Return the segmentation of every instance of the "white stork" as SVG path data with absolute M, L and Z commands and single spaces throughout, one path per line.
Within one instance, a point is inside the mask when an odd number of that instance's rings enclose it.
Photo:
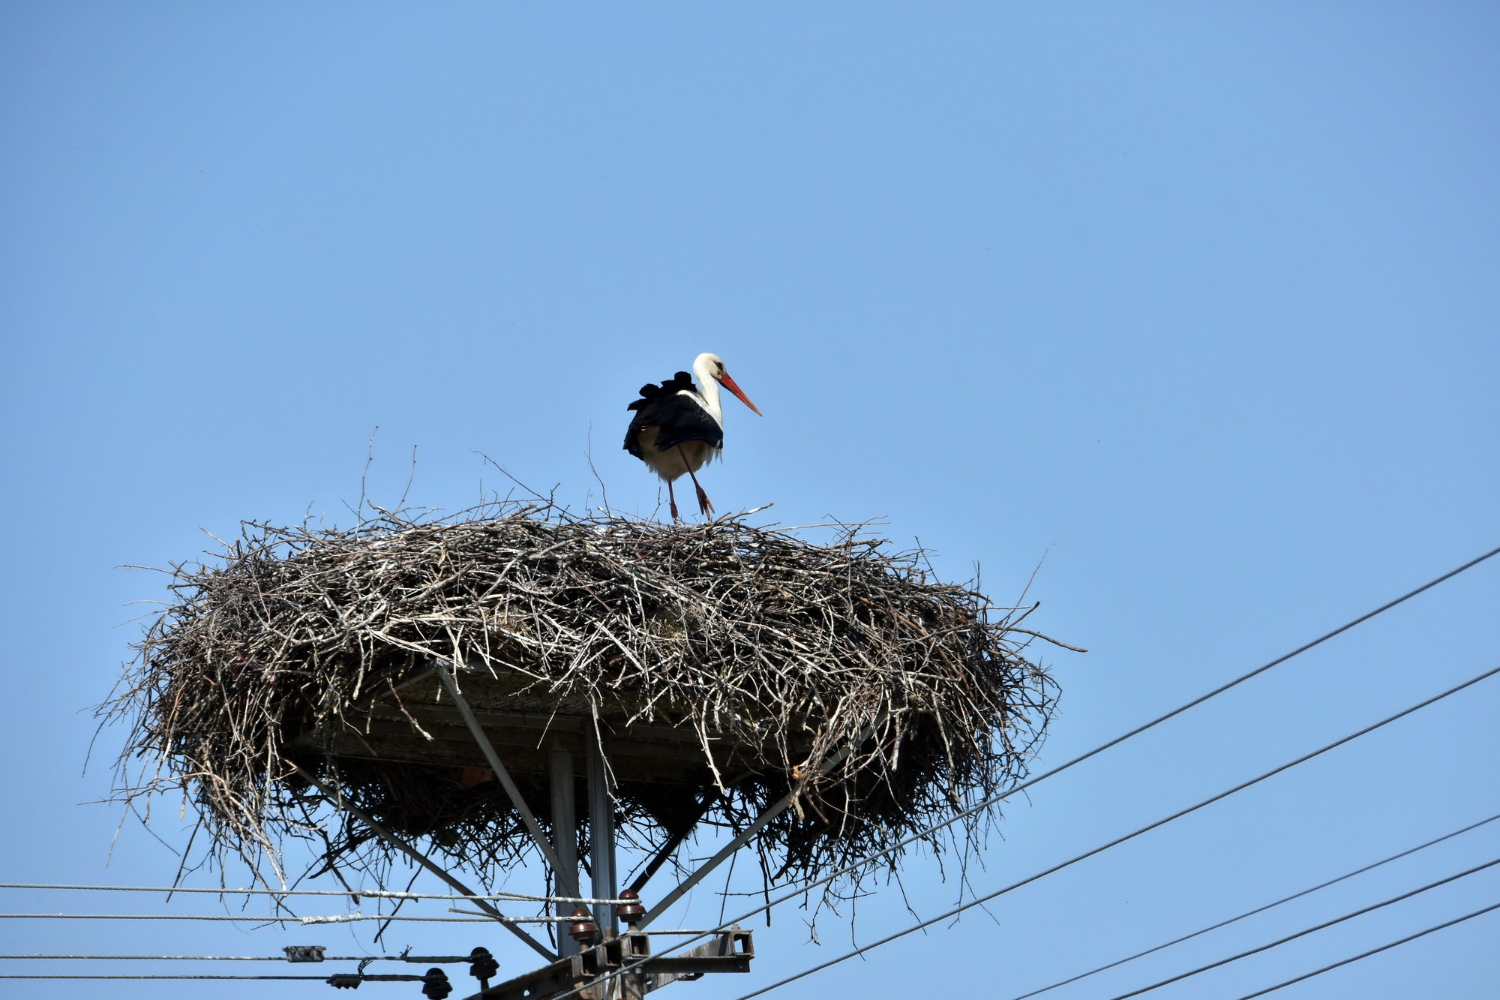
M 680 519 L 671 483 L 685 473 L 693 479 L 701 512 L 710 515 L 714 509 L 694 473 L 720 454 L 723 438 L 723 416 L 718 385 L 722 384 L 759 416 L 760 412 L 727 373 L 719 356 L 705 352 L 697 357 L 692 368 L 699 382 L 696 389 L 690 374 L 682 371 L 660 385 L 651 384 L 641 387 L 640 397 L 627 407 L 635 412 L 623 446 L 667 482 L 672 518 Z

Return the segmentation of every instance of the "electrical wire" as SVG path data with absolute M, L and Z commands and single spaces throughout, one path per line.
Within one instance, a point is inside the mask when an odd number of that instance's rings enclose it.
M 1246 957 L 1264 952 L 1281 945 L 1346 921 L 1404 900 L 1494 866 L 1500 863 L 1500 857 L 1490 861 L 1407 892 L 1283 937 L 1279 939 L 1179 974 L 1144 987 L 1115 996 L 1110 1000 L 1126 1000 L 1222 966 Z
M 98 960 L 203 961 L 225 962 L 236 961 L 262 961 L 291 962 L 298 964 L 320 962 L 353 962 L 398 961 L 416 964 L 436 964 L 472 962 L 472 956 L 419 956 L 397 955 L 325 956 L 315 959 L 293 959 L 286 955 L 270 956 L 211 956 L 189 955 L 114 955 L 13 954 L 0 956 L 0 960 Z
M 263 980 L 327 981 L 329 977 L 316 975 L 270 974 L 255 975 L 247 974 L 82 974 L 0 974 L 0 980 Z
M 450 922 L 488 923 L 555 922 L 568 918 L 507 918 L 453 916 L 449 917 L 366 914 L 342 914 L 294 917 L 173 914 L 83 914 L 59 913 L 0 913 L 0 919 L 22 919 L 151 920 L 216 921 L 263 924 L 281 924 L 294 923 L 306 926 L 365 921 Z
M 746 1000 L 830 967 L 965 911 L 1126 842 L 1175 820 L 1190 814 L 1387 725 L 1490 677 L 1500 674 L 1500 667 L 1496 667 L 1355 732 L 1166 817 L 986 895 L 966 902 L 936 917 L 921 922 L 738 998 Z M 628 965 L 616 974 L 622 974 L 630 969 Z M 562 1000 L 569 994 L 561 994 L 554 1000 Z
M 208 961 L 223 962 L 238 961 L 287 961 L 286 956 L 200 956 L 178 955 L 95 955 L 79 954 L 75 955 L 53 954 L 13 954 L 0 956 L 0 960 L 67 960 L 72 961 L 95 960 Z M 365 958 L 353 958 L 341 957 L 325 959 L 331 961 L 363 961 Z
M 1040 775 L 988 799 L 868 857 L 866 861 L 889 854 L 1075 766 L 1249 680 L 1418 595 L 1500 553 L 1500 546 L 1289 652 Z M 1239 786 L 1050 869 L 937 917 L 741 998 L 746 1000 L 951 916 L 1091 856 L 1216 801 L 1355 738 L 1500 671 L 1498 667 L 1440 695 Z M 578 897 L 546 897 L 517 894 L 427 894 L 368 891 L 174 888 L 0 883 L 0 888 L 47 890 L 186 892 L 237 895 L 314 895 L 467 900 L 515 900 L 545 902 L 619 902 Z M 289 923 L 290 919 L 263 919 L 216 915 L 132 915 L 0 914 L 0 918 L 149 919 L 217 920 L 268 923 Z M 663 952 L 675 951 L 843 875 L 858 865 L 850 865 L 763 905 L 711 931 L 703 932 Z M 329 917 L 296 918 L 301 925 L 375 919 L 436 922 L 494 922 L 486 918 L 346 914 Z M 319 976 L 44 976 L 0 975 L 0 978 L 151 979 L 324 979 Z M 631 970 L 631 965 L 599 980 L 613 978 Z M 540 918 L 506 918 L 511 922 L 533 921 Z M 576 989 L 557 1000 L 578 994 Z
M 1482 563 L 1500 553 L 1498 546 L 1447 572 L 1275 659 L 1232 680 L 1189 702 L 1036 776 L 962 810 L 947 819 L 912 834 L 856 862 L 834 871 L 752 909 L 710 932 L 699 935 L 665 949 L 657 957 L 673 953 L 749 918 L 802 895 L 809 890 L 831 882 L 870 861 L 899 851 L 967 817 L 999 803 L 1149 730 L 1188 710 L 1369 620 Z M 593 982 L 604 982 L 633 972 L 643 962 L 636 962 L 596 978 Z M 586 987 L 579 987 L 552 999 L 563 1000 L 579 995 Z
M 453 907 L 449 907 L 446 912 L 479 917 L 499 923 L 506 924 L 533 923 L 573 923 L 577 918 L 573 916 L 551 915 L 528 917 L 493 916 L 476 910 L 466 910 Z
M 1017 997 L 1012 1000 L 1024 1000 L 1213 931 L 1341 882 L 1488 824 L 1500 818 L 1499 812 L 1451 832 L 1344 874 L 1176 939 Z M 262 956 L 28 954 L 0 954 L 0 961 L 28 960 L 189 961 L 233 962 L 238 961 L 284 962 L 291 960 L 286 955 Z M 1424 887 L 1261 947 L 1138 991 L 1144 992 L 1286 942 L 1408 897 L 1496 864 L 1493 861 Z M 325 956 L 317 961 L 340 962 L 399 961 L 418 964 L 434 964 L 442 961 L 465 962 L 471 960 L 465 956 L 429 956 L 384 955 L 380 956 Z M 714 934 L 718 929 L 646 932 L 660 934 Z
M 512 901 L 557 904 L 567 903 L 617 905 L 629 901 L 624 899 L 601 899 L 588 897 L 538 896 L 517 893 L 463 894 L 414 893 L 395 890 L 315 890 L 305 889 L 165 887 L 68 884 L 0 883 L 0 889 L 85 891 L 118 891 L 174 894 L 203 893 L 216 895 L 324 896 L 406 900 L 487 901 Z
M 1141 958 L 1253 916 L 1400 859 L 1500 819 L 1500 812 L 1479 821 L 1319 884 L 1161 944 L 1068 978 L 1018 996 L 1011 1000 L 1024 1000 Z
M 1237 1000 L 1250 1000 L 1300 982 L 1343 966 L 1379 953 L 1496 910 L 1500 910 L 1500 902 L 1454 919 L 1428 928 L 1400 939 L 1388 943 L 1258 991 L 1242 996 Z

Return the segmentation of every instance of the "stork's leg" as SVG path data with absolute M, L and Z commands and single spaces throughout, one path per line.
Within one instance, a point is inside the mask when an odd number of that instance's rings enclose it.
M 679 452 L 682 456 L 685 466 L 695 486 L 701 513 L 707 516 L 714 514 L 714 509 L 705 492 L 698 482 L 689 462 L 680 445 L 677 445 Z
M 671 515 L 674 521 L 680 521 L 678 508 L 675 502 L 675 496 L 673 492 L 672 480 L 668 479 L 667 483 L 669 491 L 669 502 Z

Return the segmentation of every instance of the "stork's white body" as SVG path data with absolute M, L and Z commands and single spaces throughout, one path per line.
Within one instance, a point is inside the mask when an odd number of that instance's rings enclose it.
M 641 429 L 637 434 L 643 453 L 642 459 L 661 479 L 669 483 L 685 474 L 697 472 L 720 456 L 722 449 L 713 447 L 701 441 L 686 441 L 666 451 L 657 451 L 656 444 L 660 428 L 650 426 Z
M 706 514 L 712 512 L 712 506 L 694 474 L 720 455 L 723 437 L 723 414 L 719 387 L 722 383 L 758 414 L 759 412 L 728 375 L 720 358 L 710 353 L 698 355 L 693 365 L 696 383 L 683 371 L 659 386 L 649 385 L 642 388 L 641 397 L 628 407 L 637 412 L 627 432 L 624 446 L 667 483 L 673 518 L 678 515 L 671 483 L 684 474 L 693 477 L 701 509 Z

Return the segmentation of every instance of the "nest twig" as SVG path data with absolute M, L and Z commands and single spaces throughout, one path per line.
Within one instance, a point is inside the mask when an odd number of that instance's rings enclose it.
M 420 520 L 390 513 L 348 530 L 252 523 L 209 564 L 173 568 L 174 603 L 148 628 L 105 716 L 130 720 L 117 793 L 128 801 L 179 788 L 195 803 L 217 858 L 277 859 L 287 837 L 312 839 L 329 867 L 384 876 L 396 855 L 364 825 L 343 815 L 330 824 L 290 760 L 335 782 L 343 796 L 385 825 L 491 881 L 535 849 L 505 794 L 447 758 L 341 751 L 391 731 L 424 747 L 430 726 L 400 687 L 436 659 L 466 666 L 473 677 L 504 683 L 501 704 L 587 718 L 592 728 L 626 737 L 637 727 L 684 733 L 702 752 L 664 783 L 614 763 L 614 794 L 623 835 L 645 850 L 677 838 L 694 822 L 741 829 L 764 808 L 795 790 L 796 806 L 759 831 L 754 842 L 767 878 L 784 884 L 855 864 L 841 891 L 897 864 L 896 856 L 860 860 L 1021 780 L 1055 703 L 1056 687 L 1045 671 L 1022 655 L 1034 632 L 1010 631 L 1015 616 L 969 588 L 934 581 L 918 552 L 896 553 L 851 527 L 826 545 L 731 518 L 686 528 L 611 516 L 577 517 L 546 504 L 511 504 L 456 519 Z M 546 807 L 546 787 L 523 770 L 516 778 L 534 805 Z M 973 839 L 986 818 L 978 813 L 951 835 Z

